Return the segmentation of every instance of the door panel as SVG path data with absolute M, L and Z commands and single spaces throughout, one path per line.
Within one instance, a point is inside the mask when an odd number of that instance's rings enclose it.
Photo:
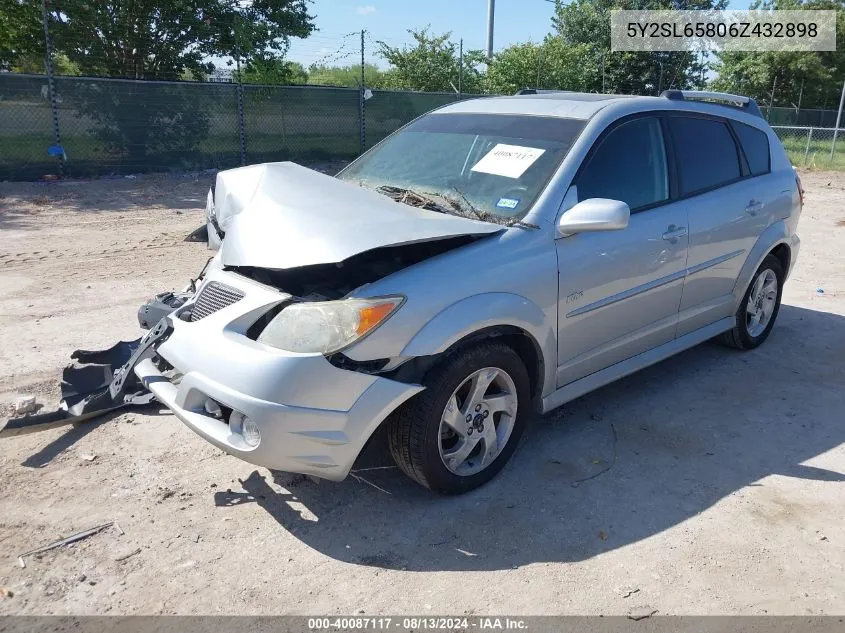
M 632 210 L 628 227 L 615 231 L 582 233 L 558 239 L 556 243 L 559 271 L 558 346 L 557 383 L 559 387 L 671 340 L 675 333 L 686 265 L 688 234 L 685 206 L 669 202 L 671 192 L 664 121 L 661 117 L 649 114 L 621 120 L 610 126 L 598 139 L 582 165 L 564 202 L 564 208 L 570 208 L 574 202 L 592 198 L 609 198 L 627 203 Z
M 628 228 L 617 231 L 584 233 L 557 240 L 559 287 L 558 387 L 671 340 L 675 334 L 687 257 L 686 212 L 682 204 L 675 203 L 632 214 Z
M 766 134 L 749 126 L 720 119 L 686 115 L 669 117 L 679 177 L 680 195 L 689 196 L 686 201 L 689 226 L 689 248 L 688 267 L 679 314 L 678 337 L 733 314 L 735 304 L 733 292 L 738 274 L 758 237 L 771 222 L 774 198 L 768 159 L 769 149 Z M 741 144 L 737 142 L 739 132 L 746 140 Z
M 686 201 L 689 220 L 689 247 L 688 270 L 680 308 L 678 337 L 715 321 L 732 315 L 734 311 L 733 289 L 739 272 L 758 237 L 769 224 L 770 201 L 762 182 L 769 177 L 765 176 L 742 181 Z M 752 201 L 760 203 L 752 206 Z

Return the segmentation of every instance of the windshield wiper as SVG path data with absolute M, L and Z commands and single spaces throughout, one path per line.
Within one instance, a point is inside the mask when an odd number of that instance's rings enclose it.
M 494 215 L 478 209 L 468 200 L 466 196 L 461 190 L 454 186 L 450 186 L 450 189 L 455 192 L 460 196 L 461 200 L 457 200 L 446 196 L 442 196 L 445 200 L 451 204 L 456 211 L 463 212 L 468 212 L 477 219 L 484 221 L 496 223 L 501 223 L 500 219 Z
M 448 209 L 429 198 L 427 194 L 420 193 L 410 189 L 397 187 L 386 185 L 382 185 L 375 188 L 378 192 L 389 197 L 397 202 L 403 203 L 415 207 L 442 213 L 449 213 Z
M 521 228 L 526 228 L 535 229 L 539 228 L 537 225 L 522 221 L 521 219 L 509 218 L 477 209 L 470 202 L 462 191 L 454 186 L 450 187 L 462 198 L 464 205 L 460 205 L 458 201 L 444 196 L 444 198 L 460 211 L 467 210 L 477 219 L 510 227 L 517 226 Z
M 540 227 L 520 220 L 501 216 L 478 209 L 470 202 L 462 191 L 452 185 L 450 189 L 456 192 L 461 199 L 454 198 L 447 195 L 427 192 L 418 192 L 412 189 L 397 187 L 389 185 L 379 185 L 375 190 L 382 194 L 387 196 L 396 201 L 415 207 L 433 211 L 497 224 L 509 227 L 518 226 L 522 228 L 536 229 Z M 451 208 L 437 202 L 431 196 L 443 199 Z
M 532 223 L 526 222 L 520 219 L 513 219 L 507 222 L 506 226 L 511 227 L 517 227 L 531 229 L 537 229 L 541 228 L 537 225 Z

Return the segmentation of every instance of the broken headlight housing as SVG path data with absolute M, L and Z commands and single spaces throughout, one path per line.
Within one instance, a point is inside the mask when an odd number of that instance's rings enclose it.
M 217 215 L 215 204 L 214 191 L 214 187 L 212 187 L 207 194 L 207 198 L 205 214 L 206 214 L 208 239 L 208 247 L 212 250 L 219 250 L 224 235 L 218 223 L 216 215 Z
M 257 337 L 258 342 L 291 352 L 329 354 L 340 350 L 365 336 L 381 324 L 402 305 L 405 297 L 394 296 L 371 299 L 350 299 L 335 301 L 293 303 L 283 308 Z

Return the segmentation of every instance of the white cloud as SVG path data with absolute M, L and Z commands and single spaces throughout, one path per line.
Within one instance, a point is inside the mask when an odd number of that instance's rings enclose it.
M 356 8 L 356 13 L 359 15 L 368 15 L 376 12 L 376 8 L 372 5 L 366 5 L 364 6 L 360 6 Z

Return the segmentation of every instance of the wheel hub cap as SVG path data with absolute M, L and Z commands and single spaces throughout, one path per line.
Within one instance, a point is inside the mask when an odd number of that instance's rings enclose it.
M 479 472 L 489 466 L 501 452 L 511 435 L 518 406 L 515 384 L 510 376 L 503 370 L 496 368 L 484 368 L 468 376 L 456 389 L 448 401 L 441 418 L 439 433 L 439 452 L 444 465 L 454 474 L 468 476 Z
M 760 336 L 767 328 L 771 320 L 777 302 L 778 288 L 778 282 L 777 277 L 772 269 L 766 269 L 758 275 L 751 290 L 746 307 L 746 332 L 753 338 Z

